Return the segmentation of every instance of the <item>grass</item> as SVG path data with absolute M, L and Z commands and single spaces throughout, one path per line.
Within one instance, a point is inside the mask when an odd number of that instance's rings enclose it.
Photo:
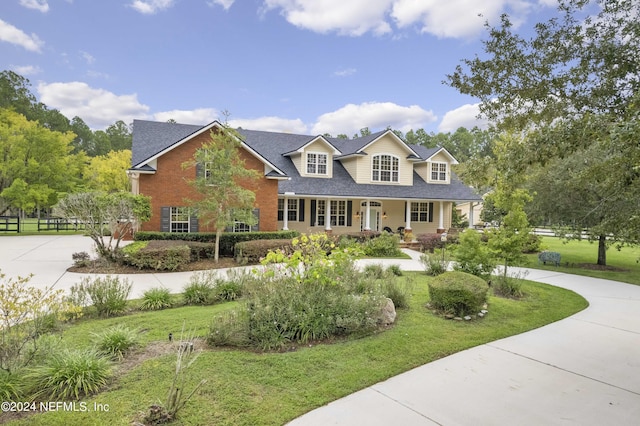
M 623 247 L 620 251 L 613 247 L 609 248 L 607 252 L 607 263 L 608 269 L 604 270 L 596 269 L 598 244 L 585 241 L 571 241 L 565 244 L 560 238 L 550 237 L 543 237 L 542 244 L 544 249 L 561 253 L 561 266 L 549 265 L 544 265 L 538 262 L 537 254 L 527 255 L 527 263 L 522 265 L 538 269 L 553 270 L 573 274 L 613 280 L 640 285 L 640 247 Z
M 428 298 L 427 284 L 431 278 L 423 274 L 406 273 L 417 280 L 408 310 L 399 310 L 395 327 L 365 338 L 301 347 L 294 351 L 279 353 L 255 353 L 241 350 L 219 349 L 205 350 L 194 365 L 195 373 L 187 385 L 189 390 L 204 378 L 207 382 L 179 414 L 177 425 L 215 424 L 220 425 L 279 425 L 331 401 L 423 364 L 468 348 L 545 325 L 584 309 L 588 303 L 574 292 L 538 283 L 524 282 L 525 297 L 519 301 L 490 297 L 488 316 L 481 320 L 470 322 L 448 321 L 434 315 L 424 307 Z M 144 413 L 151 404 L 164 401 L 175 367 L 175 354 L 149 359 L 121 376 L 108 390 L 85 400 L 90 408 L 100 403 L 109 411 L 67 412 L 52 412 L 37 415 L 11 423 L 17 425 L 128 425 L 137 413 Z M 90 332 L 121 324 L 143 330 L 139 341 L 143 345 L 159 340 L 166 340 L 169 332 L 178 336 L 184 320 L 195 335 L 205 336 L 212 317 L 217 313 L 234 308 L 239 301 L 209 306 L 189 306 L 159 311 L 144 312 L 124 317 L 81 321 L 63 332 L 63 340 L 73 347 L 90 345 Z

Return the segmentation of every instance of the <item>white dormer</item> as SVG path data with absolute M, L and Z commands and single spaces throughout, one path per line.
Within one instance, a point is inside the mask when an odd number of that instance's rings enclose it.
M 451 166 L 459 163 L 457 161 L 446 149 L 441 148 L 428 158 L 420 162 L 415 164 L 415 170 L 427 183 L 442 184 L 449 184 L 451 181 Z
M 306 177 L 329 178 L 333 176 L 333 157 L 342 153 L 322 136 L 317 136 L 296 150 L 282 155 L 290 157 L 301 176 Z

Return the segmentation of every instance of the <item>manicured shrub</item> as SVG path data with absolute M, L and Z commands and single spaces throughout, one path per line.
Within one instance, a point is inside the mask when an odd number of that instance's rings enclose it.
M 221 280 L 217 282 L 214 291 L 214 296 L 216 300 L 225 301 L 232 301 L 237 299 L 241 297 L 243 290 L 240 283 L 231 281 Z
M 432 307 L 444 313 L 462 316 L 478 313 L 487 301 L 488 285 L 484 280 L 473 275 L 462 272 L 455 271 L 453 272 L 447 272 L 436 277 L 429 283 L 429 291 Z
M 427 233 L 425 234 L 419 234 L 416 238 L 420 246 L 421 251 L 426 252 L 434 253 L 435 249 L 440 249 L 444 247 L 445 243 L 441 240 L 442 238 L 441 234 L 433 233 Z
M 145 246 L 135 250 L 129 249 L 124 257 L 124 262 L 142 269 L 165 270 L 176 271 L 191 261 L 191 250 L 186 243 L 177 241 L 149 241 Z
M 395 257 L 400 256 L 402 252 L 399 247 L 399 236 L 394 234 L 390 234 L 386 232 L 382 232 L 378 237 L 368 239 L 363 246 L 364 255 L 372 257 Z
M 269 251 L 283 250 L 286 254 L 292 252 L 291 239 L 271 239 L 269 240 L 256 240 L 236 243 L 234 250 L 234 257 L 238 263 L 244 264 L 249 263 L 255 263 L 266 257 Z
M 124 313 L 127 306 L 127 300 L 131 291 L 132 285 L 130 281 L 126 278 L 121 280 L 119 276 L 108 276 L 92 278 L 86 276 L 78 285 L 72 286 L 71 291 L 77 301 L 89 299 L 92 305 L 100 316 L 112 316 Z
M 162 287 L 157 287 L 144 291 L 142 301 L 140 305 L 140 310 L 159 310 L 169 308 L 173 305 L 173 301 L 169 289 Z
M 77 400 L 83 397 L 96 393 L 106 385 L 111 375 L 111 365 L 108 359 L 94 350 L 67 350 L 54 354 L 44 364 L 36 367 L 26 376 L 32 386 L 34 398 L 42 400 L 65 400 L 72 399 Z
M 126 353 L 138 344 L 138 332 L 123 325 L 118 325 L 109 328 L 101 333 L 93 333 L 93 339 L 97 349 L 102 353 L 110 357 L 118 359 L 122 359 Z

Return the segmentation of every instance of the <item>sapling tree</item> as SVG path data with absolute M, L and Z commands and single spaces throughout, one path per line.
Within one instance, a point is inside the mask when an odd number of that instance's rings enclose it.
M 232 129 L 225 126 L 220 129 L 211 131 L 209 141 L 196 151 L 193 160 L 183 163 L 183 169 L 196 168 L 196 177 L 188 181 L 195 189 L 198 194 L 196 199 L 185 200 L 197 213 L 200 223 L 214 227 L 216 234 L 214 259 L 217 263 L 219 257 L 219 244 L 221 235 L 225 228 L 233 226 L 237 221 L 251 226 L 257 222 L 253 214 L 253 207 L 255 200 L 255 193 L 245 187 L 251 185 L 259 176 L 257 171 L 245 167 L 245 161 L 240 157 L 241 141 L 239 134 Z
M 135 195 L 125 192 L 110 193 L 94 192 L 68 194 L 59 201 L 56 207 L 56 211 L 65 218 L 83 223 L 88 234 L 95 244 L 98 255 L 102 258 L 112 261 L 116 260 L 121 240 L 130 232 L 134 230 L 138 223 L 145 221 L 150 218 L 151 210 L 149 198 L 141 195 Z

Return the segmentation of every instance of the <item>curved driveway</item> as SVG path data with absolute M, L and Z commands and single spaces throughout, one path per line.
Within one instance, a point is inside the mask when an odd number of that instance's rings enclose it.
M 291 425 L 545 425 L 640 425 L 640 287 L 606 280 L 531 269 L 527 279 L 570 289 L 584 296 L 590 304 L 588 308 L 568 318 L 535 330 L 476 347 L 427 364 L 333 402 L 292 421 Z M 29 283 L 39 286 L 51 286 L 66 289 L 81 280 L 83 275 L 66 272 L 71 263 L 71 254 L 80 251 L 91 252 L 92 242 L 85 236 L 9 236 L 0 238 L 0 271 L 10 277 L 35 274 Z M 136 274 L 128 277 L 134 284 L 134 298 L 148 288 L 162 285 L 176 292 L 181 291 L 191 272 L 165 274 Z M 412 260 L 366 260 L 361 263 L 393 263 L 405 270 L 422 270 L 415 252 L 407 251 L 413 256 Z

